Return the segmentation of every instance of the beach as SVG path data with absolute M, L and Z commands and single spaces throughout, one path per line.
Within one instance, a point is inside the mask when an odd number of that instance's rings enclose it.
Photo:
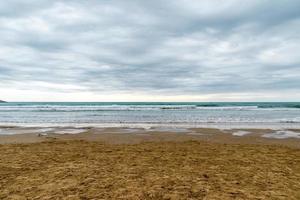
M 9 131 L 18 130 L 20 134 L 1 135 L 0 176 L 0 199 L 7 199 L 300 199 L 300 139 L 294 138 L 271 138 L 266 134 L 273 134 L 274 130 L 263 129 L 239 130 L 201 129 L 173 129 L 163 128 L 159 129 L 107 128 L 64 128 L 60 127 L 42 132 L 40 128 L 23 128 L 9 127 Z M 300 133 L 300 130 L 290 130 L 286 133 Z M 26 134 L 19 131 L 24 129 Z
M 300 200 L 300 0 L 273 1 L 210 0 L 138 1 L 134 0 L 110 1 L 31 0 L 27 1 L 16 0 L 8 1 L 1 0 L 0 8 L 0 200 Z
M 300 199 L 300 125 L 299 118 L 300 114 L 299 103 L 165 103 L 147 103 L 125 102 L 121 103 L 97 102 L 93 103 L 83 102 L 13 102 L 0 104 L 0 199 L 198 199 Z

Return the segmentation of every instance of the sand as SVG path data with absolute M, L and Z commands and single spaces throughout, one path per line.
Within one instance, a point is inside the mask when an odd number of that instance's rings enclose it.
M 299 139 L 278 139 L 264 138 L 257 135 L 269 133 L 272 130 L 242 130 L 252 132 L 243 136 L 236 136 L 231 134 L 238 130 L 223 131 L 212 129 L 195 129 L 180 133 L 137 130 L 123 132 L 119 129 L 96 129 L 92 128 L 83 133 L 75 134 L 49 134 L 45 136 L 39 136 L 35 133 L 6 136 L 0 136 L 1 145 L 0 146 L 0 199 L 296 199 L 300 199 L 300 156 Z

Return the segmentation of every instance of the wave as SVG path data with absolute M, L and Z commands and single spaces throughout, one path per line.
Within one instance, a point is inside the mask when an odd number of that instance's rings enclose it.
M 29 112 L 57 112 L 94 111 L 149 111 L 162 110 L 160 111 L 169 110 L 232 110 L 236 111 L 243 110 L 248 110 L 252 111 L 259 110 L 267 110 L 272 111 L 281 110 L 279 111 L 287 110 L 291 110 L 300 109 L 300 103 L 189 103 L 185 104 L 181 103 L 176 104 L 174 103 L 147 103 L 143 104 L 141 103 L 137 104 L 129 103 L 128 104 L 122 103 L 118 104 L 116 103 L 112 104 L 90 103 L 59 103 L 46 104 L 39 103 L 35 104 L 23 103 L 9 103 L 7 104 L 0 105 L 0 112 L 16 112 L 20 111 Z
M 49 105 L 41 106 L 37 105 L 39 106 L 2 106 L 0 107 L 0 111 L 38 111 L 45 111 L 49 112 L 54 111 L 66 111 L 64 112 L 73 111 L 137 111 L 142 110 L 140 111 L 153 110 L 185 110 L 196 109 L 196 106 L 192 106 L 188 105 L 187 106 L 183 105 L 175 106 L 119 106 L 115 105 L 109 106 L 47 106 Z
M 258 109 L 258 107 L 256 106 L 234 106 L 228 107 L 230 106 L 224 107 L 209 107 L 207 106 L 201 107 L 194 105 L 179 105 L 175 106 L 171 105 L 173 106 L 2 106 L 0 107 L 0 111 L 4 112 L 7 111 L 11 112 L 13 111 L 17 112 L 18 111 L 24 111 L 31 112 L 29 111 L 38 112 L 43 112 L 41 111 L 50 112 L 60 112 L 85 111 L 137 111 L 166 110 L 251 110 Z
M 300 123 L 300 117 L 295 117 L 297 118 L 287 119 L 280 119 L 279 122 L 282 123 Z
M 298 108 L 298 109 L 300 108 L 300 104 L 281 104 L 279 105 L 259 105 L 258 108 Z
M 293 110 L 297 108 L 260 108 L 256 106 L 251 106 L 229 107 L 208 107 L 186 106 L 168 106 L 146 107 L 136 106 L 132 107 L 124 106 L 118 106 L 114 107 L 114 106 L 109 107 L 99 106 L 96 107 L 92 106 L 78 107 L 80 106 L 72 106 L 60 107 L 56 106 L 46 107 L 41 106 L 33 107 L 26 107 L 22 106 L 20 107 L 0 107 L 0 112 L 16 112 L 21 111 L 28 112 L 32 111 L 33 112 L 69 112 L 82 111 L 80 112 L 89 111 L 149 111 L 154 110 L 152 111 L 159 110 L 204 110 L 222 110 L 227 111 L 225 110 L 240 111 L 263 110 L 267 110 L 274 111 L 278 110 L 282 111 L 287 110 Z

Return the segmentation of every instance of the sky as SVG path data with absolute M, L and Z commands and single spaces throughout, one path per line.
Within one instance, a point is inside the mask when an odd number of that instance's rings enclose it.
M 169 1 L 161 0 L 48 0 L 10 0 L 0 2 L 0 99 L 10 101 L 300 101 L 300 0 L 176 0 Z

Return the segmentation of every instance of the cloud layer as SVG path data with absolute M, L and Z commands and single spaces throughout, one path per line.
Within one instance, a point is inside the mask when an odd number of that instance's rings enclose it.
M 12 0 L 0 2 L 0 91 L 3 98 L 22 99 L 17 92 L 30 90 L 31 99 L 35 101 L 34 94 L 45 93 L 48 99 L 51 94 L 70 94 L 73 98 L 82 93 L 97 95 L 109 95 L 121 98 L 120 94 L 135 96 L 137 100 L 153 96 L 168 97 L 185 96 L 184 100 L 200 100 L 203 96 L 210 100 L 222 100 L 222 98 L 212 99 L 217 96 L 237 100 L 277 100 L 285 94 L 284 100 L 294 100 L 300 97 L 296 95 L 300 92 L 300 15 L 300 0 L 253 0 L 249 1 L 233 0 L 205 0 L 201 1 L 185 0 L 176 0 L 168 2 L 161 0 L 146 1 L 130 0 L 119 1 L 115 0 L 63 0 L 30 0 L 26 1 Z

